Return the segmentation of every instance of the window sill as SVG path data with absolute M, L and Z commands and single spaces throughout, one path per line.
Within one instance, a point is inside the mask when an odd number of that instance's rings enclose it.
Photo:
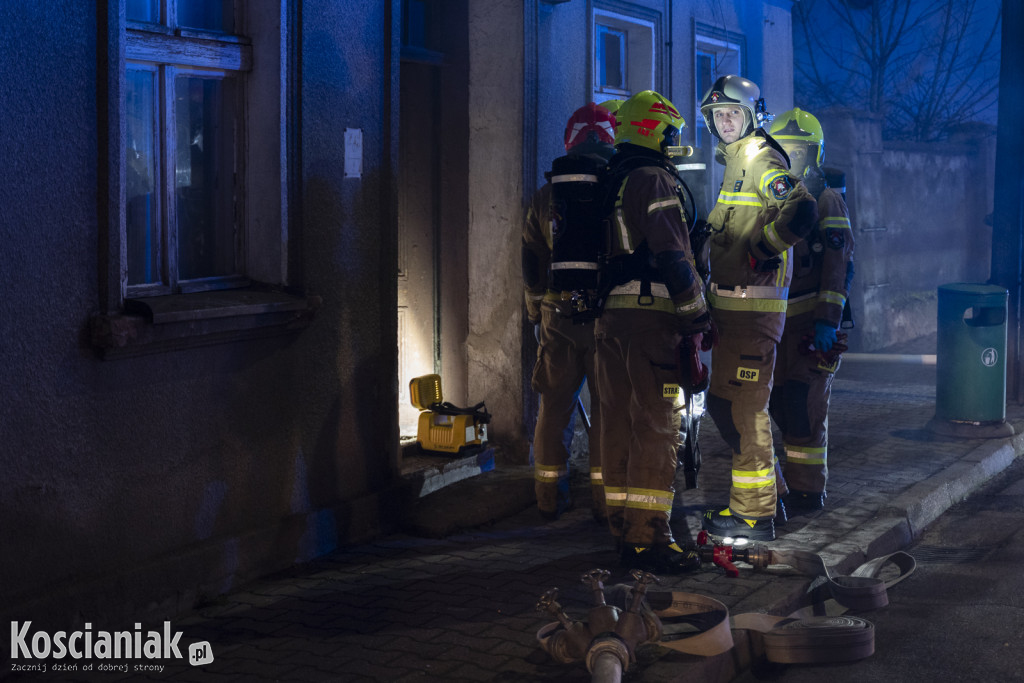
M 94 315 L 90 322 L 91 343 L 103 359 L 115 359 L 293 333 L 309 325 L 320 302 L 318 297 L 305 298 L 278 291 L 249 288 L 197 293 L 126 299 L 123 313 Z

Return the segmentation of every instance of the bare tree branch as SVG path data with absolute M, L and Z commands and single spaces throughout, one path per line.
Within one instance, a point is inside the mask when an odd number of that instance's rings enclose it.
M 1000 11 L 991 20 L 984 14 L 992 9 L 986 4 L 981 11 L 976 0 L 868 0 L 856 3 L 850 0 L 800 0 L 793 9 L 796 67 L 796 92 L 801 101 L 813 106 L 843 106 L 862 109 L 883 116 L 885 137 L 921 140 L 941 139 L 958 126 L 993 109 L 997 82 L 984 76 L 998 70 L 998 46 Z

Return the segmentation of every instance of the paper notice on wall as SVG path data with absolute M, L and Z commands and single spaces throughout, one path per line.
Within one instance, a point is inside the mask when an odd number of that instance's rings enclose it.
M 349 178 L 357 178 L 361 177 L 362 169 L 362 133 L 361 129 L 357 129 L 345 128 L 344 144 L 345 164 L 344 177 Z

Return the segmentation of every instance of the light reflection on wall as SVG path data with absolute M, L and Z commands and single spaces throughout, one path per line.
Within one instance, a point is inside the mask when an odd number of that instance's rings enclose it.
M 413 311 L 408 308 L 399 308 L 398 318 L 399 384 L 399 424 L 401 437 L 415 436 L 419 412 L 410 404 L 409 382 L 414 378 L 434 372 L 433 355 L 433 311 Z

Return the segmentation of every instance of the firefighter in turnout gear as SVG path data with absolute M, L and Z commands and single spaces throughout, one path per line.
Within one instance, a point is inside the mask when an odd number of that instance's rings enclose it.
M 758 86 L 745 78 L 729 75 L 718 78 L 702 99 L 701 111 L 710 132 L 720 140 L 716 156 L 726 165 L 719 197 L 707 220 L 711 230 L 708 299 L 718 338 L 712 352 L 712 373 L 707 408 L 719 431 L 733 452 L 729 506 L 705 511 L 701 526 L 713 535 L 754 540 L 774 540 L 777 503 L 776 472 L 768 407 L 778 344 L 782 336 L 792 270 L 791 247 L 812 231 L 817 215 L 815 200 L 797 176 L 790 174 L 788 160 L 779 144 L 760 127 L 768 119 Z
M 823 169 L 824 143 L 821 125 L 813 115 L 796 108 L 776 118 L 771 129 L 772 136 L 781 143 L 791 160 L 791 174 L 804 178 L 804 184 L 817 200 L 818 220 L 816 228 L 807 239 L 794 246 L 792 260 L 794 273 L 789 292 L 784 333 L 779 348 L 769 409 L 782 434 L 785 457 L 780 491 L 788 491 L 784 501 L 790 510 L 814 510 L 824 507 L 827 477 L 827 420 L 832 380 L 839 363 L 835 345 L 852 278 L 854 242 L 847 206 L 840 192 L 827 186 Z M 831 351 L 832 358 L 822 357 Z
M 593 320 L 578 324 L 570 318 L 571 291 L 555 288 L 552 267 L 555 194 L 552 182 L 548 182 L 536 192 L 529 207 L 523 231 L 522 262 L 528 320 L 534 323 L 538 342 L 538 351 L 531 385 L 540 395 L 533 451 L 537 505 L 542 516 L 551 521 L 572 506 L 569 469 L 569 449 L 574 431 L 573 422 L 584 380 L 590 392 L 591 410 L 589 431 L 590 477 L 594 502 L 594 517 L 603 522 L 605 518 L 605 505 L 599 453 L 601 417 L 594 368 L 595 345 Z M 561 161 L 586 167 L 604 167 L 614 151 L 614 118 L 602 107 L 590 103 L 574 112 L 565 129 L 564 143 L 567 154 Z M 565 177 L 548 174 L 556 182 Z
M 683 550 L 675 541 L 670 524 L 681 416 L 675 405 L 680 390 L 675 350 L 685 335 L 698 338 L 710 325 L 702 284 L 694 265 L 679 180 L 669 158 L 679 152 L 678 133 L 685 124 L 674 105 L 655 91 L 643 91 L 632 96 L 617 110 L 616 153 L 609 165 L 609 187 L 615 199 L 609 223 L 609 253 L 603 273 L 607 294 L 602 315 L 596 322 L 597 374 L 602 416 L 601 453 L 609 526 L 620 552 L 623 566 L 667 575 L 699 568 L 697 553 Z

